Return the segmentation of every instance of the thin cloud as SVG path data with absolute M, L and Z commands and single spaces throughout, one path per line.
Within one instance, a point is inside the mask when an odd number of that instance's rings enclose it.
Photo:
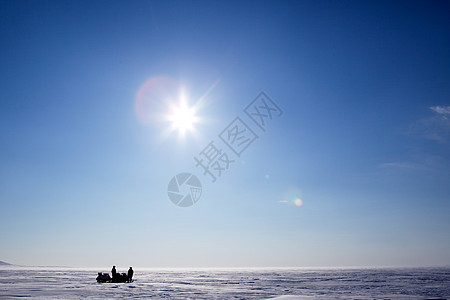
M 423 154 L 421 155 L 414 155 L 410 157 L 406 160 L 389 162 L 382 163 L 378 165 L 379 168 L 386 169 L 408 170 L 412 171 L 417 170 L 417 171 L 432 170 L 441 165 L 442 165 L 442 157 L 435 155 L 427 155 Z
M 415 137 L 422 138 L 435 141 L 442 143 L 448 143 L 450 140 L 450 106 L 432 106 L 428 108 L 432 111 L 432 115 L 426 118 L 421 119 L 413 124 L 408 131 L 408 135 Z
M 445 116 L 450 115 L 450 106 L 433 106 L 429 108 L 431 109 L 431 110 L 437 113 Z
M 391 168 L 410 169 L 424 169 L 424 166 L 420 164 L 412 162 L 406 161 L 400 161 L 396 162 L 391 162 L 383 163 L 378 166 L 381 168 Z

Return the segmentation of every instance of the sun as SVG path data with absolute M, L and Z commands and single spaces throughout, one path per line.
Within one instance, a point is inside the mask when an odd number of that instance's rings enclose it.
M 177 130 L 181 136 L 184 136 L 186 132 L 194 130 L 194 125 L 198 122 L 198 118 L 196 116 L 196 111 L 194 107 L 189 107 L 185 101 L 181 101 L 178 105 L 171 107 L 171 111 L 169 115 L 168 114 L 168 119 L 171 123 L 172 130 Z

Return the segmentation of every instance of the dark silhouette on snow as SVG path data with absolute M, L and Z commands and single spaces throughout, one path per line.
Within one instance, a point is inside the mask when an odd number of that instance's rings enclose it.
M 99 272 L 97 278 L 96 277 L 97 282 L 102 283 L 108 282 L 112 282 L 112 278 L 110 277 L 109 273 L 103 273 Z
M 117 273 L 116 267 L 114 265 L 111 271 L 112 275 L 112 277 L 109 276 L 109 273 L 103 273 L 99 272 L 97 278 L 96 277 L 97 282 L 102 283 L 108 282 L 119 283 L 132 282 L 132 279 L 134 272 L 131 266 L 129 270 L 128 269 L 128 274 L 124 273 Z
M 132 279 L 134 272 L 131 266 L 128 271 L 128 282 L 132 282 Z
M 115 277 L 113 277 L 112 282 L 115 283 L 123 283 L 128 281 L 128 277 L 127 274 L 123 273 L 117 273 Z

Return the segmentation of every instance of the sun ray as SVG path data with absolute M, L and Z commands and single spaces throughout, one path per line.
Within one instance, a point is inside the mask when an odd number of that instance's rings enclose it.
M 181 137 L 185 137 L 186 133 L 195 130 L 194 126 L 199 120 L 196 114 L 196 110 L 195 106 L 191 107 L 188 104 L 185 98 L 185 94 L 182 92 L 180 96 L 180 100 L 178 104 L 170 106 L 170 110 L 169 114 L 166 119 L 171 122 L 171 131 L 177 130 L 180 136 Z

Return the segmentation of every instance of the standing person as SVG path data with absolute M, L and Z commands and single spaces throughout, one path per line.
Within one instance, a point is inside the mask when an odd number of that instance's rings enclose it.
M 116 278 L 117 270 L 116 272 L 116 268 L 114 265 L 111 271 L 113 280 L 114 279 Z
M 128 271 L 128 282 L 132 282 L 132 279 L 134 272 L 131 266 Z

